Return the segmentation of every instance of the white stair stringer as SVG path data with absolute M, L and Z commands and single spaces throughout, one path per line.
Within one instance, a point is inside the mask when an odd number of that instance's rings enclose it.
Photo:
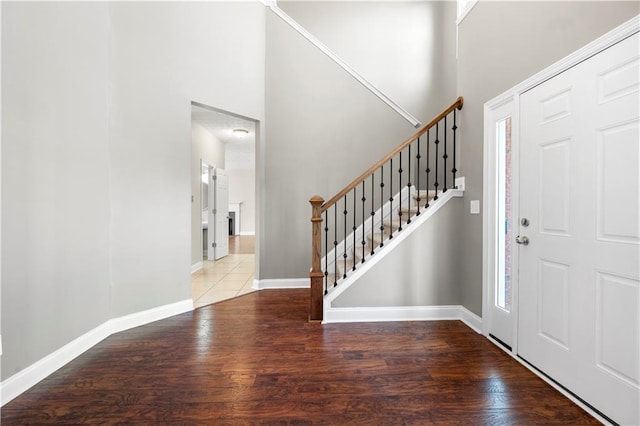
M 375 254 L 367 257 L 364 263 L 358 263 L 356 270 L 349 273 L 345 279 L 340 278 L 336 287 L 331 284 L 328 285 L 328 294 L 324 297 L 324 301 L 323 305 L 325 322 L 331 318 L 331 303 L 374 266 L 390 253 L 408 237 L 439 210 L 450 200 L 455 197 L 462 197 L 465 191 L 458 189 L 450 189 L 443 193 L 439 193 L 437 200 L 430 201 L 429 207 L 423 210 L 419 216 L 413 216 L 411 225 L 404 227 L 403 230 L 394 234 L 394 238 L 385 240 L 384 249 L 376 250 Z

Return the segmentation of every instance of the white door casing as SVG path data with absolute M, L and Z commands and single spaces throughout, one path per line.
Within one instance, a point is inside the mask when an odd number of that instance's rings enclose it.
M 214 229 L 214 239 L 215 243 L 213 246 L 214 258 L 217 260 L 228 255 L 229 221 L 229 201 L 228 178 L 225 169 L 216 168 L 214 172 L 212 184 L 210 186 L 214 188 L 214 204 L 213 213 L 215 226 Z
M 640 424 L 640 321 L 639 218 L 640 72 L 638 33 L 536 87 L 520 96 L 520 216 L 529 219 L 530 226 L 520 228 L 520 236 L 528 236 L 530 243 L 519 247 L 518 355 L 619 424 Z

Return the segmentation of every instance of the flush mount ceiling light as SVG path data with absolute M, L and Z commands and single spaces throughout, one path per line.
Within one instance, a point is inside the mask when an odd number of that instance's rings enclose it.
M 238 128 L 233 130 L 233 133 L 238 136 L 243 137 L 247 135 L 248 135 L 249 131 L 247 129 L 239 128 Z

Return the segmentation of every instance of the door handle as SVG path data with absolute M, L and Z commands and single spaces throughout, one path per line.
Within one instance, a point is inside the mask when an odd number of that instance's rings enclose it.
M 517 244 L 526 245 L 530 244 L 529 243 L 529 238 L 525 236 L 522 237 L 518 236 L 517 236 L 515 240 Z

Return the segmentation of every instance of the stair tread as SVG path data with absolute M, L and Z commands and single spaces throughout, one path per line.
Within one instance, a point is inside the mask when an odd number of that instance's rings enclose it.
M 357 262 L 361 262 L 362 259 L 366 257 L 367 254 L 369 254 L 369 251 L 366 246 L 358 245 L 353 251 L 353 257 L 356 261 Z
M 395 214 L 393 219 L 386 218 L 383 222 L 385 228 L 390 227 L 394 228 L 392 229 L 396 229 L 399 227 L 400 223 L 405 223 L 397 216 Z
M 385 237 L 383 237 L 378 233 L 377 233 L 372 236 L 370 233 L 367 237 L 369 243 L 369 247 L 371 247 L 372 242 L 374 243 L 374 247 L 379 247 L 380 243 L 385 241 L 389 239 L 387 234 L 383 236 Z
M 345 263 L 344 259 L 338 259 L 337 269 L 340 277 L 341 279 L 344 275 L 345 271 Z M 354 259 L 346 259 L 346 271 L 348 272 L 352 270 L 354 265 Z
M 408 213 L 412 215 L 416 214 L 419 210 L 421 211 L 425 209 L 425 206 L 421 204 L 419 208 L 417 207 L 419 206 L 414 206 L 406 207 L 406 206 L 398 208 L 398 212 L 400 212 L 404 215 L 402 219 L 406 219 L 405 218 L 404 216 Z
M 432 197 L 436 195 L 436 190 L 416 190 L 413 195 L 414 198 L 418 196 L 421 198 L 425 198 L 425 196 L 427 196 Z

